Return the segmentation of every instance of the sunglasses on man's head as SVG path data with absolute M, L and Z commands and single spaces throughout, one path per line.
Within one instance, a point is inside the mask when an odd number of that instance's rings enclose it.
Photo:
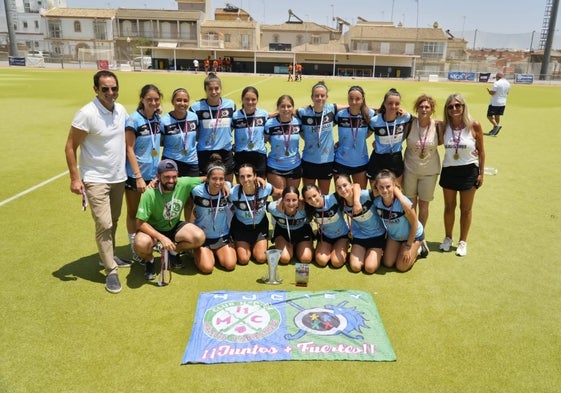
M 110 89 L 113 92 L 118 92 L 119 88 L 118 86 L 109 87 L 105 86 L 101 87 L 101 89 L 102 93 L 107 93 Z

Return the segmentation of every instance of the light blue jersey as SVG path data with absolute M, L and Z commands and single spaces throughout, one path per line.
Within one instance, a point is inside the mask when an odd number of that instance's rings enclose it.
M 338 147 L 335 153 L 335 162 L 350 167 L 359 167 L 367 164 L 369 160 L 367 143 L 366 139 L 370 134 L 369 126 L 363 118 L 362 114 L 356 115 L 351 115 L 348 109 L 344 109 L 336 113 L 335 121 L 338 126 Z M 370 115 L 374 117 L 374 111 L 370 109 Z
M 234 132 L 234 152 L 256 152 L 266 154 L 267 152 L 264 140 L 264 128 L 265 124 L 268 119 L 268 112 L 264 110 L 257 108 L 255 113 L 249 115 L 245 113 L 243 109 L 238 110 L 233 114 L 232 125 Z
M 216 106 L 209 106 L 206 99 L 201 100 L 194 103 L 190 106 L 189 110 L 197 115 L 199 122 L 199 135 L 197 147 L 198 151 L 232 150 L 232 128 L 231 130 L 232 116 L 236 109 L 235 103 L 231 100 L 226 98 L 221 98 L 221 103 Z
M 359 239 L 368 239 L 381 236 L 386 232 L 385 228 L 381 219 L 376 213 L 376 209 L 372 197 L 371 191 L 367 190 L 361 190 L 360 201 L 363 210 L 358 215 L 352 215 L 352 206 L 344 206 L 344 211 L 346 215 L 351 217 L 350 228 L 353 237 Z
M 170 112 L 162 116 L 161 119 L 163 146 L 163 151 L 162 156 L 171 159 L 193 165 L 198 165 L 197 151 L 196 147 L 198 126 L 199 122 L 197 116 L 191 112 L 187 112 L 186 118 L 180 119 L 176 119 Z
M 383 114 L 378 114 L 370 119 L 370 128 L 374 131 L 375 139 L 375 152 L 378 154 L 384 154 L 397 153 L 402 151 L 403 141 L 405 137 L 405 133 L 410 124 L 412 118 L 410 114 L 406 114 L 405 116 L 398 116 L 394 121 L 386 122 Z
M 266 212 L 267 199 L 272 194 L 273 189 L 271 184 L 267 183 L 264 188 L 256 188 L 256 194 L 248 195 L 243 192 L 243 188 L 240 184 L 233 187 L 228 198 L 234 208 L 235 217 L 244 225 L 254 225 L 260 223 L 265 216 Z
M 397 241 L 404 241 L 408 240 L 410 229 L 411 231 L 411 226 L 406 216 L 402 205 L 398 199 L 394 198 L 392 205 L 388 207 L 384 205 L 381 196 L 378 196 L 374 202 L 377 214 L 381 218 L 390 238 Z M 423 225 L 418 221 L 418 227 L 414 238 L 419 238 L 423 233 Z M 408 198 L 404 197 L 410 205 L 412 203 Z
M 333 135 L 334 121 L 337 110 L 335 105 L 326 103 L 322 112 L 316 113 L 312 106 L 303 107 L 298 109 L 297 114 L 302 123 L 302 127 L 304 142 L 304 147 L 302 155 L 302 160 L 309 163 L 320 164 L 329 163 L 334 161 L 334 140 Z
M 158 115 L 154 115 L 153 119 L 147 119 L 142 111 L 138 110 L 129 115 L 125 128 L 127 132 L 134 132 L 136 138 L 134 146 L 134 150 L 137 162 L 143 179 L 150 180 L 156 177 L 157 169 L 160 153 L 160 119 Z M 127 159 L 126 166 L 127 177 L 135 178 L 134 172 Z
M 230 208 L 228 201 L 221 192 L 217 195 L 210 195 L 208 191 L 208 184 L 204 183 L 195 187 L 191 193 L 194 203 L 194 207 L 195 225 L 202 229 L 205 233 L 207 239 L 216 239 L 229 235 L 231 215 L 229 210 Z M 231 184 L 227 181 L 226 183 L 231 189 Z
M 277 117 L 268 119 L 265 125 L 265 135 L 268 136 L 271 147 L 267 160 L 267 165 L 272 168 L 281 171 L 289 171 L 298 167 L 301 165 L 301 159 L 299 147 L 301 127 L 300 120 L 293 116 L 291 122 L 285 123 L 281 123 Z
M 319 233 L 331 239 L 336 239 L 342 236 L 346 236 L 349 231 L 343 212 L 337 201 L 335 194 L 324 195 L 324 208 L 313 208 L 313 214 L 312 214 L 314 221 L 318 224 Z
M 275 220 L 277 226 L 281 228 L 289 231 L 293 231 L 302 228 L 308 224 L 307 216 L 305 210 L 301 209 L 297 210 L 294 216 L 289 216 L 282 212 L 278 208 L 278 201 L 273 201 L 268 204 L 267 210 Z

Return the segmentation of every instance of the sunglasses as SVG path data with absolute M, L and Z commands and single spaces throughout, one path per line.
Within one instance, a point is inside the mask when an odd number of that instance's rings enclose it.
M 463 104 L 457 103 L 453 104 L 451 104 L 447 106 L 447 109 L 450 110 L 455 109 L 459 109 L 463 107 Z
M 119 88 L 118 86 L 109 87 L 105 86 L 101 87 L 101 89 L 102 93 L 107 93 L 110 89 L 113 92 L 118 92 Z

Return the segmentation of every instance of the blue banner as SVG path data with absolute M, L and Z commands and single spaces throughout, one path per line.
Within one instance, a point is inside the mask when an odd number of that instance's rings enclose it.
M 346 290 L 342 291 L 308 292 L 292 291 L 238 292 L 233 291 L 202 293 L 199 297 L 195 319 L 190 339 L 181 363 L 218 363 L 293 360 L 345 360 L 368 361 L 395 361 L 396 357 L 371 295 L 367 292 Z
M 449 80 L 460 81 L 475 81 L 475 73 L 473 72 L 449 72 L 448 74 L 448 78 Z
M 534 79 L 534 75 L 532 74 L 515 74 L 514 82 L 517 84 L 533 84 Z

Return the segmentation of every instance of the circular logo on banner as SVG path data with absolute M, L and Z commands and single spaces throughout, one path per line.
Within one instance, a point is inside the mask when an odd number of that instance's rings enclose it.
M 335 335 L 347 328 L 347 319 L 343 315 L 335 313 L 334 310 L 323 308 L 314 308 L 310 309 L 306 309 L 297 314 L 294 320 L 296 326 L 303 331 L 317 335 Z
M 222 303 L 206 311 L 204 317 L 204 330 L 205 334 L 218 340 L 231 342 L 242 343 L 249 342 L 253 340 L 257 340 L 272 334 L 279 328 L 281 320 L 281 316 L 278 310 L 274 307 L 268 304 L 258 301 L 247 301 L 241 300 Z

